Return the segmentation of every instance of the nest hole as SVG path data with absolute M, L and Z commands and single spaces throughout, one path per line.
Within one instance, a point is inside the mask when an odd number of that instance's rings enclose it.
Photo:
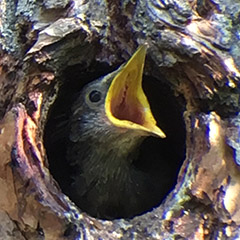
M 146 199 L 146 206 L 143 206 L 139 212 L 134 212 L 131 214 L 120 213 L 109 217 L 110 219 L 119 218 L 131 218 L 149 211 L 160 205 L 167 195 L 174 187 L 177 180 L 177 176 L 185 156 L 185 126 L 183 118 L 183 113 L 185 105 L 184 101 L 181 96 L 176 97 L 170 86 L 166 84 L 167 82 L 162 76 L 160 80 L 150 76 L 143 76 L 143 88 L 148 99 L 154 116 L 157 121 L 158 125 L 165 133 L 167 137 L 163 140 L 155 137 L 149 137 L 144 140 L 140 147 L 139 154 L 133 163 L 134 167 L 140 171 L 156 176 L 158 188 L 158 193 L 150 207 Z M 70 197 L 71 200 L 75 197 L 68 194 L 72 184 L 72 174 L 76 174 L 66 159 L 68 136 L 69 132 L 67 127 L 69 116 L 71 112 L 71 106 L 78 96 L 81 89 L 85 84 L 94 80 L 113 71 L 116 67 L 110 67 L 106 64 L 95 62 L 89 67 L 82 65 L 76 65 L 66 68 L 61 78 L 63 83 L 57 98 L 50 110 L 44 133 L 44 142 L 47 153 L 49 164 L 49 168 L 51 173 L 58 183 L 63 192 Z M 78 204 L 80 209 L 88 213 L 88 209 L 84 209 L 84 207 Z M 148 196 L 144 196 L 144 199 L 152 198 L 151 194 Z M 106 216 L 96 216 L 105 220 Z

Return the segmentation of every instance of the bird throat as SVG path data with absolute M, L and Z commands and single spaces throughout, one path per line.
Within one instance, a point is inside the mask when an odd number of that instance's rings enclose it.
M 128 171 L 131 167 L 132 162 L 137 158 L 139 151 L 139 147 L 144 139 L 146 137 L 139 135 L 136 131 L 128 130 L 124 130 L 124 132 L 120 129 L 117 128 L 112 130 L 111 136 L 105 136 L 103 139 L 104 142 L 95 143 L 100 147 L 92 147 L 87 150 L 89 155 L 88 159 L 82 161 L 82 165 L 83 175 L 88 178 L 96 178 L 102 179 L 104 175 L 105 181 L 111 181 L 111 179 L 119 179 L 118 181 L 125 180 L 120 178 L 116 175 L 121 174 L 121 171 Z M 88 172 L 91 172 L 91 176 L 89 176 Z M 89 180 L 92 181 L 93 179 Z

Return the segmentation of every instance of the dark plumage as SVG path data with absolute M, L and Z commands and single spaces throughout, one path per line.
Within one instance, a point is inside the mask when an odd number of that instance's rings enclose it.
M 70 129 L 67 156 L 69 162 L 75 169 L 73 179 L 74 181 L 69 194 L 71 198 L 80 208 L 93 216 L 108 219 L 124 217 L 130 217 L 139 214 L 157 204 L 159 192 L 155 177 L 141 171 L 134 166 L 133 162 L 137 157 L 139 146 L 146 137 L 150 135 L 165 137 L 164 133 L 157 127 L 146 98 L 142 90 L 141 83 L 144 60 L 146 51 L 146 47 L 142 46 L 129 61 L 126 65 L 102 78 L 89 83 L 80 93 L 78 98 L 73 105 L 69 123 Z

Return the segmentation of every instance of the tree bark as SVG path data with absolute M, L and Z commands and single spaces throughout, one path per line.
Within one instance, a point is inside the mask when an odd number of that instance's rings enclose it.
M 239 92 L 238 83 L 240 75 L 239 15 L 240 3 L 236 0 L 219 1 L 145 0 L 133 1 L 129 0 L 113 1 L 92 0 L 80 1 L 75 0 L 69 1 L 50 0 L 36 1 L 21 1 L 3 0 L 0 4 L 0 24 L 1 28 L 0 47 L 0 97 L 0 182 L 0 216 L 1 222 L 0 239 L 176 239 L 237 239 L 240 234 L 240 182 L 239 129 L 240 125 L 239 112 Z M 145 73 L 159 80 L 163 77 L 177 94 L 183 96 L 186 102 L 184 117 L 186 129 L 186 156 L 178 176 L 177 184 L 159 207 L 147 213 L 129 220 L 121 219 L 110 221 L 95 219 L 82 212 L 63 194 L 49 171 L 43 137 L 48 115 L 52 105 L 58 97 L 60 86 L 66 82 L 66 68 L 71 70 L 67 72 L 70 76 L 76 69 L 71 66 L 79 66 L 81 72 L 90 71 L 95 62 L 115 66 L 127 60 L 139 45 L 145 43 L 149 45 Z

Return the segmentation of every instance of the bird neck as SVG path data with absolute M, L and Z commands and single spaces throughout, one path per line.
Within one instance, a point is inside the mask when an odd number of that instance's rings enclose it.
M 103 138 L 99 138 L 99 139 L 89 151 L 89 157 L 83 161 L 83 168 L 86 168 L 86 172 L 89 169 L 94 169 L 94 165 L 97 172 L 94 174 L 98 175 L 98 173 L 102 175 L 104 170 L 104 175 L 109 177 L 118 173 L 122 170 L 123 171 L 128 171 L 130 167 L 132 162 L 137 158 L 138 154 L 138 147 L 141 143 L 143 141 L 144 137 L 135 134 L 130 132 L 126 132 L 121 134 L 118 133 L 114 134 L 112 132 L 111 136 Z M 100 168 L 102 170 L 99 172 Z
M 102 181 L 107 181 L 113 178 L 125 179 L 129 176 L 129 171 L 132 171 L 131 164 L 138 156 L 138 147 L 144 139 L 145 137 L 136 132 L 131 130 L 119 129 L 112 127 L 109 131 L 105 131 L 100 134 L 89 134 L 86 132 L 83 134 L 81 139 L 73 145 L 78 153 L 77 159 L 74 159 L 74 162 L 80 167 L 82 174 L 81 174 L 87 181 L 91 182 L 96 180 L 100 178 L 105 180 Z M 119 178 L 119 174 L 121 177 Z
M 79 177 L 85 181 L 84 185 L 90 186 L 94 182 L 107 182 L 116 179 L 121 179 L 120 185 L 128 181 L 134 168 L 132 166 L 132 162 L 138 157 L 138 147 L 141 143 L 149 134 L 133 129 L 121 128 L 115 126 L 105 117 L 104 112 L 99 111 L 100 112 L 92 112 L 79 116 L 76 112 L 71 121 L 70 146 L 68 149 L 68 159 L 74 167 L 76 165 L 80 172 Z

